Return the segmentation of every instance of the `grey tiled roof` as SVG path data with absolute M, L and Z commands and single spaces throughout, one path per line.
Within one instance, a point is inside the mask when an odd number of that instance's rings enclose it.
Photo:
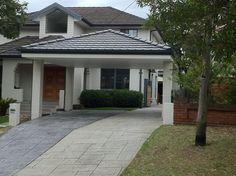
M 65 7 L 66 11 L 71 11 L 71 13 L 81 16 L 82 20 L 86 23 L 91 26 L 141 26 L 143 25 L 145 21 L 143 18 L 127 13 L 111 7 Z M 39 23 L 35 21 L 33 21 L 33 18 L 42 11 L 38 11 L 36 12 L 29 13 L 26 21 L 25 25 L 39 25 Z
M 62 38 L 62 36 L 50 36 L 43 38 L 39 39 L 39 37 L 37 36 L 26 36 L 21 38 L 20 38 L 0 45 L 0 58 L 5 57 L 13 57 L 13 58 L 17 57 L 21 57 L 21 52 L 19 50 L 20 47 L 26 45 L 33 43 L 40 42 L 48 40 L 52 40 L 60 38 Z
M 71 10 L 76 13 L 81 14 L 81 15 L 85 21 L 87 21 L 90 25 L 95 26 L 100 26 L 107 25 L 105 26 L 124 25 L 130 25 L 139 26 L 143 25 L 145 20 L 142 18 L 136 16 L 119 10 L 111 7 L 67 7 Z
M 37 21 L 33 21 L 32 17 L 38 12 L 31 12 L 33 13 L 28 13 L 26 19 L 25 24 L 23 25 L 30 26 L 38 26 L 39 24 L 39 22 Z
M 142 40 L 142 39 L 130 36 L 126 34 L 112 30 L 107 30 L 93 33 L 85 34 L 80 36 L 67 39 L 59 39 L 51 41 L 47 41 L 28 45 L 21 48 L 22 52 L 29 53 L 67 53 L 90 54 L 171 54 L 171 48 L 167 46 Z

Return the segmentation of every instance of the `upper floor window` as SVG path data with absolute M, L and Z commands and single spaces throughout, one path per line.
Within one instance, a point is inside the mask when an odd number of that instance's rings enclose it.
M 138 35 L 138 30 L 136 29 L 122 29 L 119 31 L 130 35 L 134 37 L 137 37 Z
M 129 89 L 129 80 L 130 74 L 129 69 L 101 69 L 101 89 Z
M 67 33 L 67 27 L 68 15 L 59 10 L 56 10 L 50 13 L 46 16 L 46 33 Z

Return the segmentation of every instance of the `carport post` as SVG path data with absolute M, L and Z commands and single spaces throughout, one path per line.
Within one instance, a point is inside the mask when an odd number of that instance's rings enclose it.
M 74 84 L 73 86 L 74 78 L 74 68 L 70 67 L 67 67 L 66 70 L 66 77 L 65 92 L 65 111 L 69 111 L 73 109 L 73 90 Z
M 42 104 L 43 86 L 43 80 L 44 66 L 44 62 L 42 61 L 33 60 L 33 71 L 32 88 L 32 94 L 31 111 L 31 119 L 35 119 L 42 116 Z
M 164 70 L 163 75 L 163 108 L 162 112 L 163 124 L 173 124 L 173 103 L 171 101 L 172 92 L 173 84 L 172 76 L 173 64 L 172 62 L 164 62 L 163 67 Z

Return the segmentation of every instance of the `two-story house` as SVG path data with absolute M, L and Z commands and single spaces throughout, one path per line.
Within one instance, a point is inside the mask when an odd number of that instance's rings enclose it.
M 23 105 L 22 110 L 28 106 L 31 110 L 31 119 L 42 116 L 43 104 L 46 104 L 44 109 L 55 106 L 67 110 L 71 110 L 74 105 L 78 105 L 80 93 L 85 89 L 126 89 L 139 91 L 145 94 L 144 103 L 148 105 L 149 101 L 156 102 L 158 92 L 158 69 L 163 70 L 163 102 L 170 103 L 171 99 L 172 82 L 169 78 L 171 77 L 171 49 L 164 44 L 158 31 L 144 28 L 144 19 L 110 7 L 64 7 L 56 3 L 28 15 L 26 22 L 21 30 L 19 38 L 13 41 L 0 45 L 0 56 L 2 64 L 2 98 L 14 98 Z

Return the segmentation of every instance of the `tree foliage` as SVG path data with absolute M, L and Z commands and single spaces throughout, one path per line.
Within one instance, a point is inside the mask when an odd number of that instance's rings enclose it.
M 27 3 L 20 3 L 19 0 L 0 0 L 0 35 L 1 33 L 4 37 L 11 38 L 15 38 L 20 35 L 19 34 L 20 29 L 22 26 L 25 20 L 26 16 L 26 12 L 25 12 L 27 5 Z
M 236 0 L 154 0 L 138 0 L 139 6 L 149 6 L 151 10 L 147 23 L 148 27 L 154 27 L 159 28 L 162 33 L 163 39 L 174 49 L 175 62 L 177 66 L 179 80 L 186 88 L 194 89 L 192 85 L 198 80 L 199 94 L 198 112 L 197 121 L 197 129 L 195 141 L 195 145 L 206 145 L 206 140 L 207 112 L 209 103 L 210 85 L 215 78 L 220 77 L 224 67 L 231 63 L 234 58 L 233 56 L 236 51 Z M 216 74 L 219 69 L 220 73 Z
M 211 83 L 219 76 L 219 69 L 221 72 L 225 70 L 228 63 L 232 61 L 232 56 L 235 52 L 236 48 L 236 0 L 212 0 L 208 1 L 200 0 L 138 0 L 139 5 L 144 6 L 148 6 L 151 8 L 149 16 L 145 26 L 158 28 L 162 34 L 164 41 L 172 47 L 174 51 L 175 60 L 174 61 L 177 67 L 177 81 L 184 87 L 189 88 L 193 91 L 199 90 L 199 84 L 191 85 L 197 82 L 195 75 L 200 75 L 203 65 L 202 63 L 206 46 L 206 30 L 209 26 L 209 18 L 213 19 L 212 26 L 213 30 L 212 35 L 212 40 L 210 44 L 211 60 Z M 192 82 L 188 80 L 192 79 Z

